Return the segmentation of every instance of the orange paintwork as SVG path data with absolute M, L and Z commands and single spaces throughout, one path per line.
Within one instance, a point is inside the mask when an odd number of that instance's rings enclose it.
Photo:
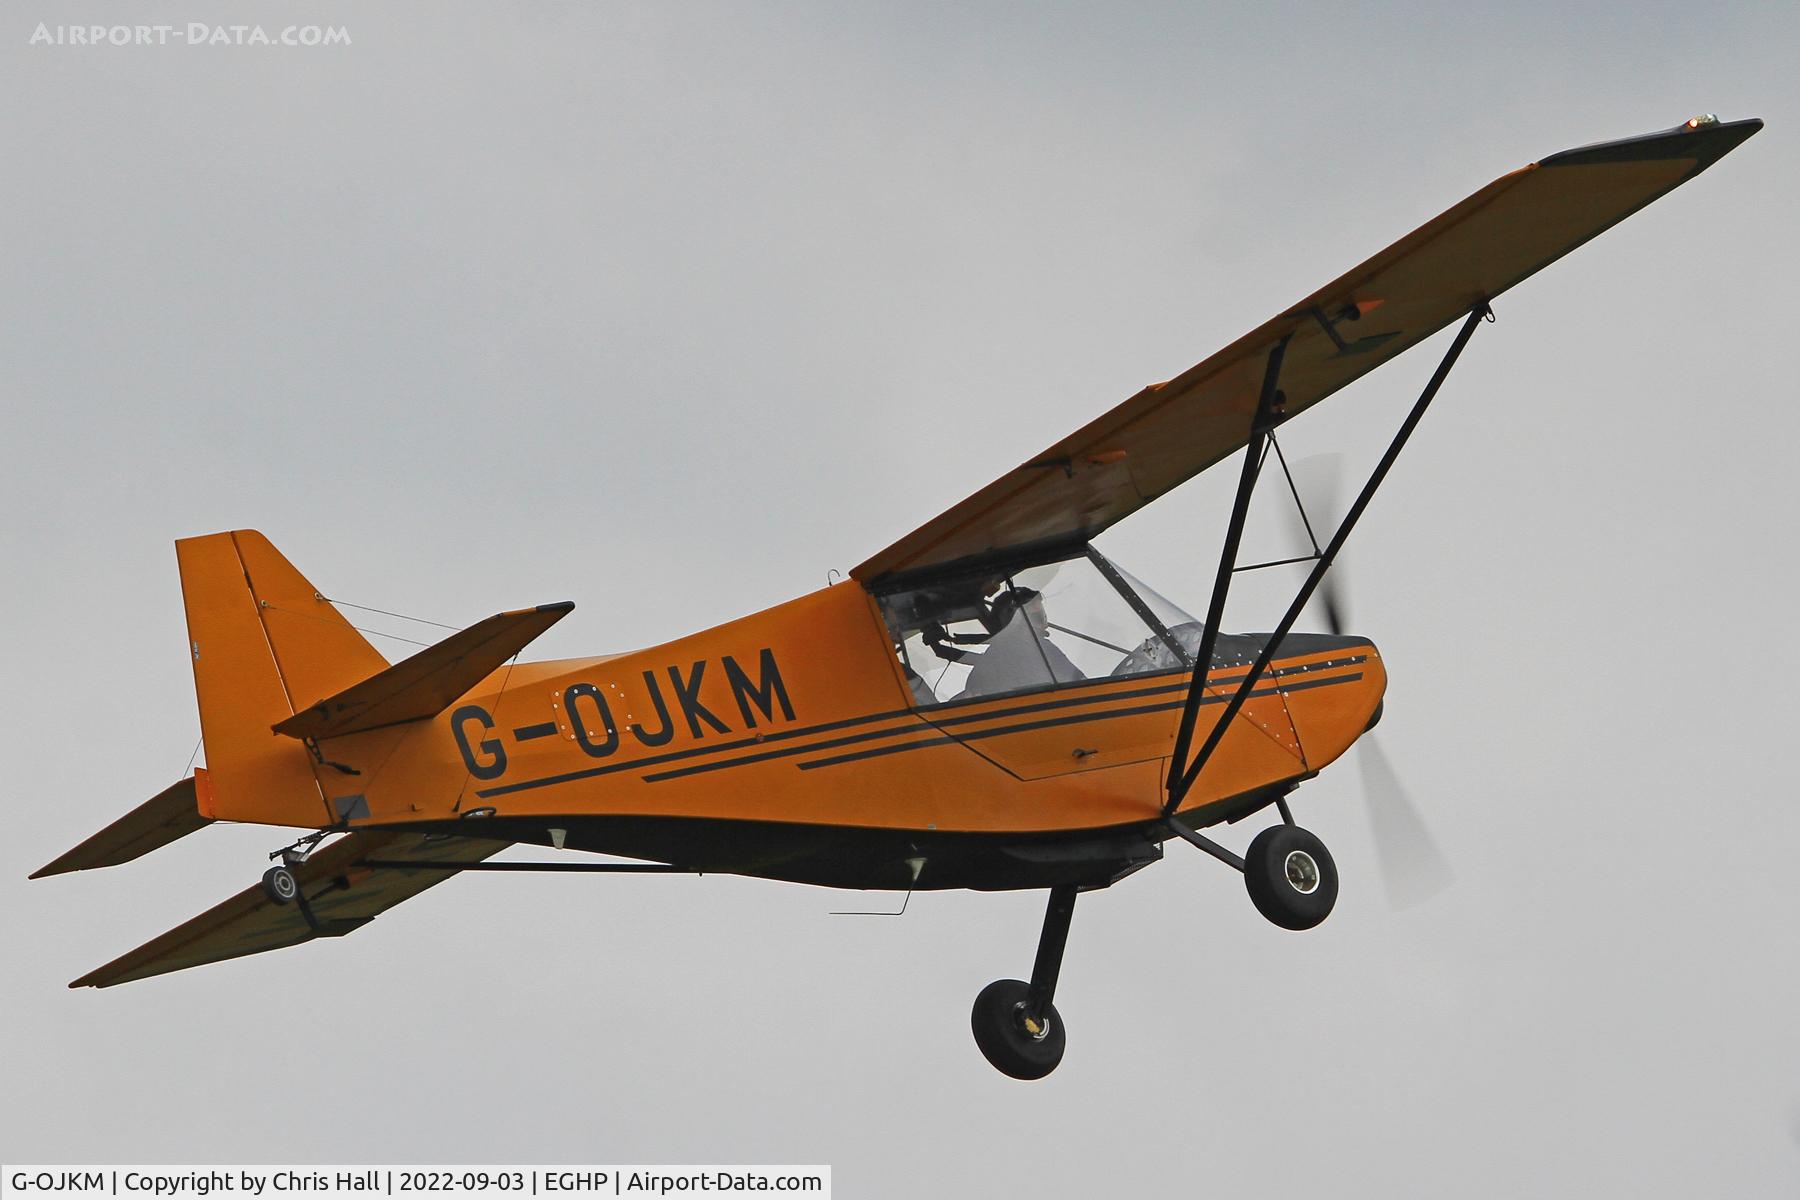
M 290 739 L 270 737 L 270 723 L 292 714 L 293 704 L 272 652 L 260 605 L 271 601 L 254 593 L 239 547 L 246 541 L 264 542 L 258 535 L 222 534 L 176 542 L 188 623 L 189 644 L 216 813 L 220 819 L 280 824 L 323 824 L 330 820 L 304 746 Z M 304 679 L 318 671 L 300 650 L 299 636 L 311 630 L 276 628 L 287 637 L 290 663 Z M 294 590 L 273 571 L 262 571 L 256 585 L 280 596 Z M 331 629 L 321 613 L 320 630 Z M 343 623 L 333 608 L 330 617 Z
M 216 808 L 216 795 L 210 773 L 206 767 L 197 767 L 194 771 L 197 813 L 209 821 L 218 819 Z
M 1698 174 L 1762 126 L 1755 120 L 1704 124 L 1557 154 L 1500 178 L 1166 384 L 1148 387 L 853 569 L 852 581 L 654 649 L 614 657 L 504 667 L 434 719 L 304 743 L 272 734 L 271 725 L 373 677 L 388 665 L 263 537 L 247 530 L 178 543 L 216 812 L 222 818 L 314 827 L 333 822 L 439 822 L 477 808 L 506 816 L 617 815 L 720 818 L 866 828 L 1036 832 L 1148 822 L 1157 812 L 1181 696 L 1177 674 L 1163 693 L 1142 675 L 916 711 L 872 596 L 904 573 L 951 568 L 1038 546 L 1080 543 L 1246 444 L 1271 348 L 1280 345 L 1282 414 L 1289 419 Z M 1367 646 L 1356 662 L 1324 669 L 1345 651 L 1289 658 L 1234 722 L 1186 802 L 1198 820 L 1225 813 L 1225 801 L 1318 771 L 1364 731 L 1386 685 L 1378 654 Z
M 216 818 L 352 833 L 328 847 L 303 837 L 266 880 L 74 984 L 102 986 L 350 931 L 388 908 L 519 841 L 634 854 L 684 869 L 718 869 L 846 887 L 1052 887 L 1044 941 L 1059 950 L 1075 888 L 1104 887 L 1155 859 L 1172 826 L 1159 818 L 1188 680 L 1184 671 L 1093 679 L 918 708 L 874 592 L 891 606 L 908 580 L 928 588 L 1058 548 L 1064 553 L 1258 438 L 1252 420 L 1279 379 L 1276 410 L 1285 421 L 1455 320 L 1473 317 L 1505 290 L 1701 171 L 1762 127 L 1757 121 L 1691 122 L 1687 128 L 1565 152 L 1503 177 L 1171 381 L 1146 388 L 854 568 L 847 582 L 658 647 L 621 655 L 492 667 L 567 607 L 505 613 L 392 667 L 261 534 L 238 530 L 177 543 L 207 765 L 38 873 L 123 862 Z M 1376 648 L 1347 638 L 1294 637 L 1220 739 L 1181 810 L 1190 826 L 1239 817 L 1328 765 L 1370 727 L 1387 682 Z M 1246 667 L 1216 667 L 1195 734 L 1206 740 Z M 1055 975 L 1041 946 L 1023 1027 L 1042 1037 Z M 944 627 L 928 612 L 911 628 L 945 660 Z
M 1187 679 L 1185 671 L 1097 680 L 914 711 L 881 617 L 869 594 L 853 580 L 652 649 L 601 658 L 518 664 L 495 671 L 448 710 L 430 720 L 321 740 L 322 763 L 269 727 L 286 716 L 270 663 L 309 662 L 307 686 L 315 692 L 344 684 L 316 654 L 358 635 L 292 608 L 323 604 L 292 568 L 278 569 L 266 540 L 243 533 L 183 542 L 184 584 L 209 607 L 191 610 L 217 817 L 316 828 L 353 807 L 355 826 L 440 821 L 480 808 L 508 817 L 616 816 L 701 817 L 830 826 L 972 832 L 1062 832 L 1150 821 L 1156 816 Z M 1342 752 L 1366 726 L 1386 684 L 1379 656 L 1367 647 L 1276 661 L 1276 673 L 1237 718 L 1188 801 L 1188 812 L 1314 772 Z M 258 574 L 285 582 L 286 594 L 271 600 L 222 558 L 232 545 L 258 547 Z M 236 691 L 222 714 L 208 691 L 228 671 Z M 1243 670 L 1224 670 L 1211 691 L 1222 700 Z M 1202 736 L 1222 706 L 1203 709 Z M 254 645 L 260 612 L 268 645 Z

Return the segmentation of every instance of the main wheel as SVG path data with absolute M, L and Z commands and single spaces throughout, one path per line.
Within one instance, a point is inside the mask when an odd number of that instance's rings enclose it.
M 1338 877 L 1334 863 L 1323 843 L 1309 831 L 1282 823 L 1259 833 L 1246 851 L 1244 875 L 1248 894 L 1259 911 L 1274 924 L 1290 930 L 1310 929 L 1323 922 L 1333 909 L 1338 893 Z
M 1009 979 L 992 982 L 980 992 L 973 1005 L 971 1021 L 975 1041 L 983 1054 L 996 1069 L 1013 1078 L 1024 1080 L 1040 1079 L 1052 1072 L 1061 1061 L 1066 1045 L 1066 1034 L 1054 1004 L 1043 1017 L 1033 1022 L 1024 1012 L 1030 986 L 1022 981 Z
M 299 892 L 297 881 L 289 868 L 279 865 L 265 872 L 262 878 L 261 885 L 266 895 L 275 903 L 284 905 L 294 902 Z

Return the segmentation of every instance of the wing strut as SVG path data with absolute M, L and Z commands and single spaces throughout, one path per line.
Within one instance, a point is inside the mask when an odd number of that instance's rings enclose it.
M 1286 341 L 1278 342 L 1270 353 L 1213 593 L 1171 763 L 1163 818 L 1172 819 L 1273 657 L 1280 642 L 1288 634 L 1452 368 L 1481 320 L 1493 317 L 1489 305 L 1484 300 L 1471 308 L 1449 349 L 1309 575 L 1190 764 L 1188 756 L 1211 665 L 1213 651 L 1248 506 L 1262 455 L 1260 447 L 1272 423 L 1281 420 L 1281 392 L 1276 388 Z
M 1277 385 L 1289 338 L 1284 335 L 1270 351 L 1265 369 L 1213 590 L 1195 657 L 1195 665 L 1170 763 L 1168 786 L 1170 798 L 1163 815 L 1171 815 L 1190 785 L 1182 782 L 1195 728 L 1237 558 L 1241 536 L 1263 456 L 1263 443 L 1272 422 L 1283 406 Z M 1200 756 L 1202 761 L 1211 751 L 1210 741 Z

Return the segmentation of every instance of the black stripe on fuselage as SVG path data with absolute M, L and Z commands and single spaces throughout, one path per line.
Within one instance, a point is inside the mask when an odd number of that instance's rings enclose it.
M 906 717 L 928 721 L 913 710 L 905 709 L 847 718 L 797 729 L 784 730 L 546 776 L 477 790 L 476 797 L 487 799 L 523 791 L 743 749 Z M 960 705 L 947 705 L 929 709 L 928 726 L 959 725 L 1081 705 L 1105 703 L 1187 691 L 1189 674 L 1179 668 L 1180 682 L 1090 696 L 1074 696 L 978 712 L 938 717 L 936 713 L 954 713 Z M 860 742 L 924 732 L 919 724 L 909 724 L 777 751 L 772 751 L 645 776 L 646 782 L 655 782 L 787 756 L 840 747 Z M 1314 663 L 1268 669 L 1264 677 L 1281 677 L 1361 664 L 1368 656 L 1356 655 Z M 1239 682 L 1247 673 L 1247 667 L 1234 676 L 1209 678 L 1209 685 L 1224 686 Z M 972 734 L 910 744 L 905 748 L 921 748 L 954 740 L 969 740 Z M 1109 679 L 1074 684 L 1079 689 L 1119 682 Z M 1288 692 L 1333 680 L 1283 685 Z M 1208 696 L 1204 703 L 1223 703 L 1223 697 Z M 1110 714 L 1105 712 L 1081 719 L 1101 719 Z M 1160 707 L 1181 707 L 1180 702 Z M 1058 691 L 1071 690 L 1065 684 Z
M 1096 711 L 968 732 L 798 764 L 802 770 L 888 754 L 957 742 L 962 743 L 1040 729 L 1178 710 L 1186 704 L 1184 700 L 1122 708 L 1109 708 Z M 883 731 L 798 747 L 791 747 L 645 776 L 646 782 L 655 782 L 786 757 L 897 735 L 903 731 Z M 1250 696 L 1254 698 L 1360 680 L 1363 674 L 1357 673 L 1254 690 Z M 1150 689 L 1098 698 L 1095 703 L 1185 689 L 1185 684 L 1172 688 Z M 967 718 L 965 720 L 998 718 L 1065 705 L 1047 704 Z M 1202 705 L 1225 704 L 1229 696 L 1209 694 L 1203 698 Z
M 780 731 L 625 761 L 597 766 L 538 779 L 506 784 L 478 791 L 477 796 L 484 799 L 528 789 L 573 781 L 705 755 L 746 748 L 772 741 L 785 740 L 912 715 L 910 709 L 844 719 L 800 729 Z
M 1187 688 L 1185 683 L 1115 692 L 1097 696 L 1074 697 L 932 721 L 921 717 L 923 727 L 912 725 L 854 735 L 799 747 L 792 747 L 648 775 L 645 781 L 655 782 L 788 756 L 809 753 L 872 740 L 923 732 L 932 727 L 997 719 L 1056 708 L 1103 703 L 1162 694 Z
M 1082 714 L 975 731 L 961 735 L 802 762 L 797 764 L 801 771 L 836 765 L 877 756 L 953 742 L 964 742 L 1054 727 L 1084 723 L 1105 719 L 1180 710 L 1185 705 L 1183 701 Z M 1254 698 L 1357 681 L 1363 678 L 1362 672 L 1327 679 L 1299 682 L 1282 687 L 1252 690 L 1249 697 Z M 1203 698 L 1202 704 L 1225 704 L 1230 697 L 1209 695 Z

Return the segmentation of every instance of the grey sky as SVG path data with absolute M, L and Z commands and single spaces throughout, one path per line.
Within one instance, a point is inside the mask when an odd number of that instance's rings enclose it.
M 1182 1194 L 1787 1196 L 1800 1184 L 1800 967 L 1793 961 L 1791 747 L 1795 411 L 1790 373 L 1797 14 L 1767 5 L 1195 6 L 889 5 L 54 4 L 37 0 L 0 19 L 5 447 L 0 591 L 11 642 L 0 708 L 14 817 L 0 855 L 0 1156 L 10 1160 L 832 1162 L 839 1196 Z M 1504 171 L 1571 145 L 1664 128 L 1703 110 L 1770 126 L 1709 173 L 1502 298 L 1350 546 L 1354 625 L 1382 646 L 1392 678 L 1381 741 L 1458 875 L 1441 898 L 1397 913 L 1385 901 L 1353 756 L 1297 793 L 1297 813 L 1337 854 L 1344 898 L 1325 927 L 1294 936 L 1260 920 L 1233 875 L 1186 851 L 1079 906 L 1058 999 L 1071 1033 L 1064 1066 L 1040 1086 L 1001 1079 L 972 1046 L 967 1008 L 983 983 L 1030 970 L 1040 895 L 927 894 L 898 922 L 828 918 L 843 895 L 740 879 L 459 878 L 349 938 L 94 993 L 62 984 L 246 885 L 278 832 L 216 827 L 131 866 L 26 884 L 25 874 L 178 777 L 198 734 L 171 540 L 223 528 L 259 527 L 327 593 L 452 623 L 565 597 L 579 608 L 532 649 L 545 658 L 645 646 L 806 592 L 1134 391 L 1181 370 Z M 1231 480 L 1204 478 L 1107 534 L 1102 547 L 1169 597 L 1203 607 Z M 354 45 L 333 49 L 29 47 L 35 24 L 156 20 L 345 24 Z M 1370 464 L 1436 359 L 1434 342 L 1296 421 L 1283 445 Z M 1244 588 L 1229 623 L 1267 628 L 1291 579 Z M 1258 515 L 1250 543 L 1283 550 L 1282 522 Z

